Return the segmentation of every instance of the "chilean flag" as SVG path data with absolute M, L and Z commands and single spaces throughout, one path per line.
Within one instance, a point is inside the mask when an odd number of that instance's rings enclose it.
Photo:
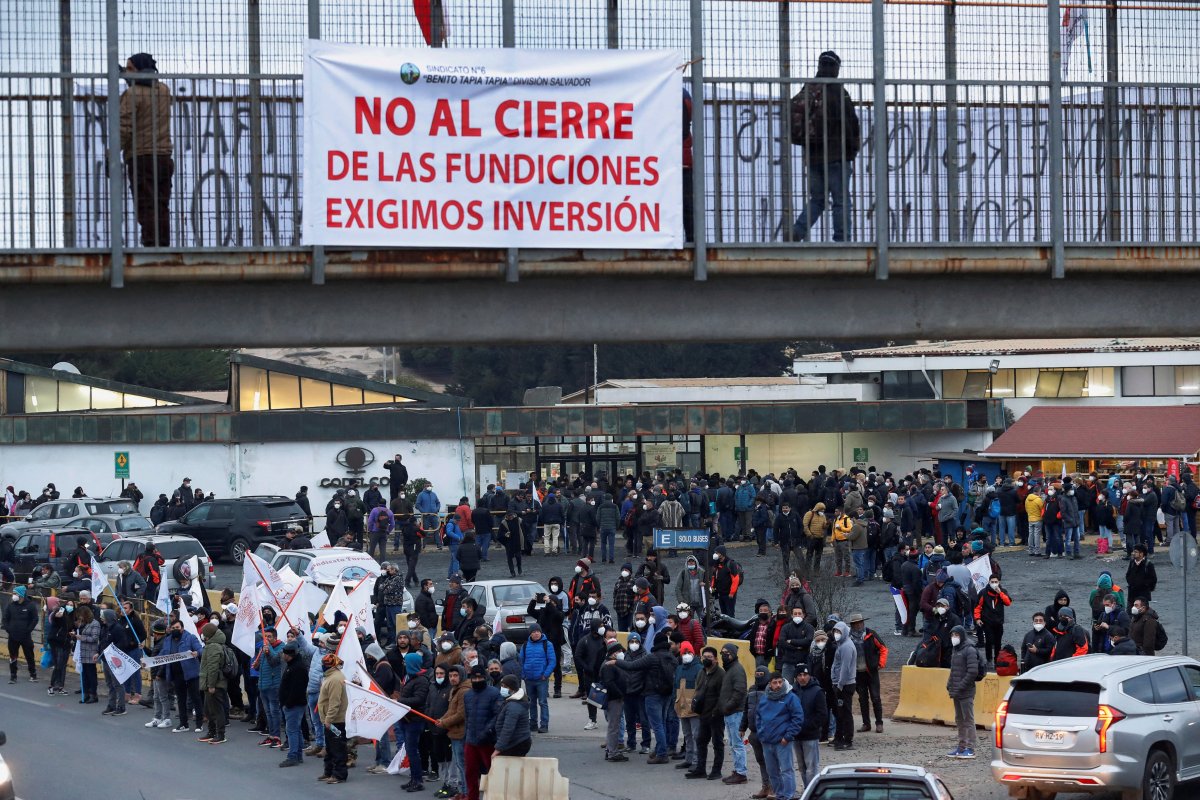
M 413 0 L 414 12 L 426 43 L 434 47 L 434 21 L 436 16 L 440 27 L 441 39 L 437 46 L 444 46 L 447 38 L 447 31 L 445 23 L 445 16 L 443 4 L 444 0 Z

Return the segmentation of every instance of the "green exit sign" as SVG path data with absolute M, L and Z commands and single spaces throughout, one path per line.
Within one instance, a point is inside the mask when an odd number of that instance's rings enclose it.
M 735 461 L 739 462 L 745 462 L 748 458 L 748 447 L 734 447 L 734 453 Z
M 868 448 L 853 448 L 853 461 L 857 464 L 866 464 L 869 459 L 869 452 Z

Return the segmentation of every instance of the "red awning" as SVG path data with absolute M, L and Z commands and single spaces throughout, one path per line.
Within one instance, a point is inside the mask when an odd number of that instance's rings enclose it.
M 1191 457 L 1200 452 L 1200 405 L 1183 406 L 1033 407 L 982 452 L 983 456 L 998 458 L 1138 458 Z

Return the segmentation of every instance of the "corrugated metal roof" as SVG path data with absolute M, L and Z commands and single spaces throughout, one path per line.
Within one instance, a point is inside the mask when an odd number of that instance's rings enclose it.
M 967 340 L 922 342 L 909 345 L 800 355 L 795 358 L 800 361 L 831 362 L 843 360 L 847 354 L 857 358 L 922 356 L 996 356 L 1052 353 L 1129 352 L 1148 352 L 1200 350 L 1200 338 L 1180 337 L 1131 337 L 1115 339 L 1000 339 Z
M 1190 456 L 1200 452 L 1200 405 L 1178 406 L 1033 407 L 981 453 L 985 456 L 1022 458 L 1027 457 L 1109 457 L 1150 458 Z

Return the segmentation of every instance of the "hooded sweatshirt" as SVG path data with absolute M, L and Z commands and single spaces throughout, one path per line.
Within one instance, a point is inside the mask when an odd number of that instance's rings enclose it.
M 676 587 L 676 596 L 677 602 L 687 603 L 696 613 L 701 613 L 706 608 L 709 596 L 709 591 L 705 573 L 698 560 L 693 556 L 687 556 L 684 568 L 681 572 Z M 696 567 L 694 573 L 690 571 L 692 567 Z
M 1054 602 L 1046 607 L 1045 612 L 1047 630 L 1053 630 L 1057 622 L 1059 609 L 1070 606 L 1070 599 L 1068 593 L 1064 590 L 1060 589 L 1055 593 Z M 1060 602 L 1065 600 L 1066 602 Z
M 856 684 L 857 647 L 851 638 L 849 626 L 840 620 L 834 624 L 834 631 L 841 633 L 841 640 L 837 645 L 831 675 L 832 684 L 839 690 Z

